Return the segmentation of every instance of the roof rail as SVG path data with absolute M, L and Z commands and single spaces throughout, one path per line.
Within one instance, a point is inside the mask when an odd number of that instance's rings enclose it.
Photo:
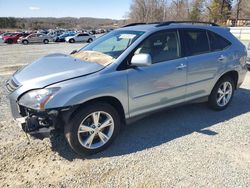
M 123 26 L 124 27 L 134 26 L 139 25 L 153 24 L 160 24 L 164 22 L 139 22 L 137 23 L 133 23 Z
M 133 23 L 123 26 L 124 27 L 134 26 L 139 25 L 143 25 L 148 24 L 143 22 L 139 22 L 137 23 Z
M 162 22 L 157 25 L 156 26 L 156 27 L 167 26 L 171 24 L 185 23 L 196 24 L 206 24 L 212 26 L 218 26 L 220 25 L 211 22 L 207 22 L 197 21 L 169 21 L 165 22 Z

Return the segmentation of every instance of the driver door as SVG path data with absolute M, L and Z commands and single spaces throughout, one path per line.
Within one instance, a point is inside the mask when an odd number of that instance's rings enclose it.
M 179 37 L 177 30 L 167 30 L 165 31 L 161 31 L 153 34 L 142 42 L 142 43 L 135 51 L 133 55 L 143 53 L 150 54 L 152 61 L 152 65 L 145 67 L 137 67 L 128 69 L 128 86 L 130 115 L 131 117 L 137 115 L 154 110 L 175 104 L 185 101 L 186 88 L 187 68 L 187 64 L 186 59 L 181 57 L 181 51 Z

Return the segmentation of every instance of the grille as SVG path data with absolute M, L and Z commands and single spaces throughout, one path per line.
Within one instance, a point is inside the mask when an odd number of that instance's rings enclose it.
M 12 92 L 16 90 L 19 86 L 19 85 L 16 81 L 15 82 L 13 78 L 12 78 L 6 81 L 6 87 L 7 91 L 11 93 Z

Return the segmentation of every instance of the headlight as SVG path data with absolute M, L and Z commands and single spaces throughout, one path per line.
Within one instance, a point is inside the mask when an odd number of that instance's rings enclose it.
M 39 110 L 44 110 L 45 106 L 49 101 L 50 100 L 54 97 L 55 93 L 61 88 L 57 87 L 55 88 L 50 88 L 34 90 L 30 91 L 26 93 L 20 98 L 19 103 L 21 105 L 32 109 Z

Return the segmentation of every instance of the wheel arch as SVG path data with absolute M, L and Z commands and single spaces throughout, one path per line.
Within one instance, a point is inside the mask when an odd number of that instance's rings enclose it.
M 117 110 L 117 111 L 120 116 L 122 124 L 125 124 L 126 120 L 124 107 L 123 106 L 120 100 L 115 97 L 111 96 L 101 96 L 103 97 L 99 97 L 92 99 L 88 100 L 82 103 L 75 106 L 69 111 L 65 114 L 64 118 L 64 122 L 66 123 L 70 122 L 76 113 L 78 111 L 85 107 L 85 106 L 90 105 L 96 103 L 105 103 L 110 105 Z
M 226 72 L 220 76 L 216 83 L 222 79 L 226 76 L 228 76 L 234 80 L 235 88 L 233 89 L 237 89 L 238 81 L 239 77 L 239 73 L 235 70 L 231 70 L 231 71 Z

